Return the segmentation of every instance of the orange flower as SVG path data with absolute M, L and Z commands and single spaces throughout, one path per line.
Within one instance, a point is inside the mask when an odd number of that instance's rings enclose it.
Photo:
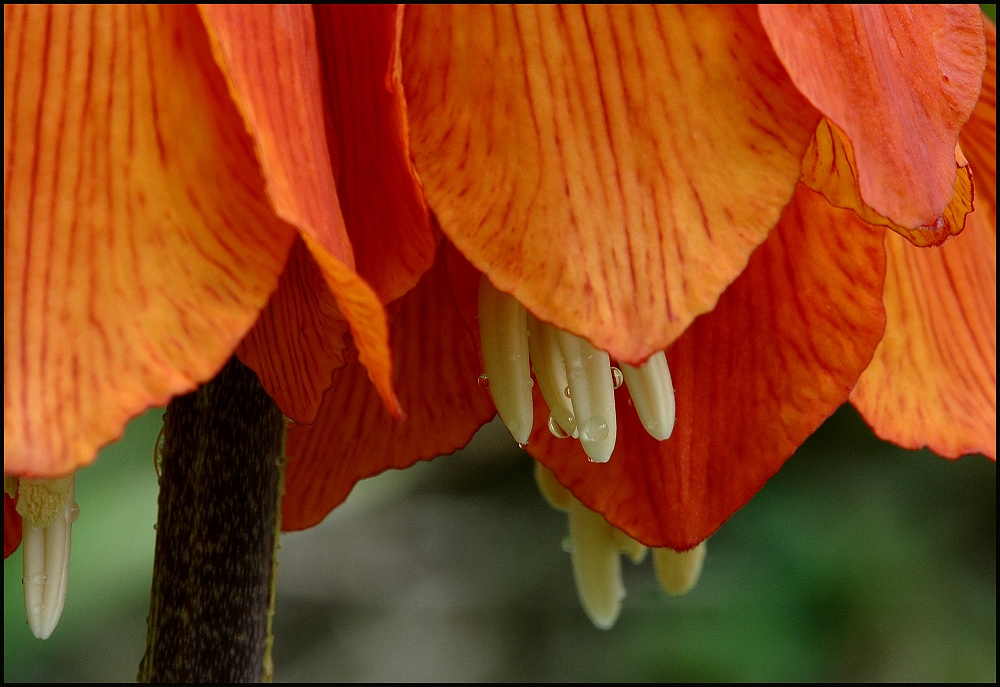
M 293 529 L 317 523 L 363 477 L 452 451 L 495 414 L 490 397 L 476 382 L 482 370 L 476 300 L 481 274 L 543 322 L 586 339 L 621 363 L 638 364 L 665 348 L 676 390 L 677 418 L 672 439 L 653 440 L 621 392 L 617 394 L 618 441 L 607 464 L 591 465 L 576 441 L 552 437 L 540 392 L 527 448 L 582 503 L 643 544 L 682 550 L 700 543 L 746 502 L 830 413 L 850 396 L 881 434 L 908 445 L 927 443 L 947 455 L 979 450 L 995 456 L 995 303 L 977 293 L 995 282 L 995 48 L 984 51 L 982 16 L 969 7 L 529 7 L 201 8 L 5 8 L 5 474 L 54 478 L 87 464 L 131 417 L 211 377 L 235 350 L 292 420 L 284 524 Z M 955 146 L 985 81 L 984 97 L 960 140 L 973 172 Z M 919 245 L 938 244 L 967 229 L 935 250 L 904 247 L 886 226 Z
M 995 28 L 988 23 L 988 70 L 980 14 L 967 8 L 741 8 L 413 8 L 403 20 L 402 67 L 415 165 L 433 212 L 449 241 L 420 285 L 400 301 L 392 332 L 398 391 L 409 418 L 401 424 L 390 420 L 351 359 L 337 372 L 314 425 L 291 428 L 284 524 L 289 530 L 311 526 L 345 498 L 357 479 L 456 450 L 494 413 L 486 393 L 474 384 L 482 371 L 476 299 L 480 273 L 521 302 L 536 319 L 585 337 L 619 361 L 637 364 L 664 347 L 675 387 L 677 416 L 672 438 L 658 442 L 645 431 L 624 389 L 616 394 L 617 444 L 608 463 L 592 465 L 578 442 L 552 436 L 542 392 L 534 392 L 534 426 L 525 448 L 585 505 L 643 544 L 685 550 L 702 542 L 751 497 L 826 417 L 851 398 L 880 434 L 908 446 L 928 445 L 948 457 L 979 451 L 995 456 Z M 961 128 L 961 143 L 976 175 L 977 210 L 965 221 L 972 199 L 969 168 L 955 146 Z

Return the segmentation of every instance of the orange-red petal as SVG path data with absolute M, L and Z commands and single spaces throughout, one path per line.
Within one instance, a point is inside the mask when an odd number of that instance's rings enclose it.
M 744 268 L 752 250 L 763 241 L 793 193 L 802 157 L 819 116 L 791 83 L 772 50 L 755 11 L 751 7 L 519 6 L 513 8 L 484 5 L 471 7 L 431 6 L 408 7 L 403 21 L 402 62 L 415 163 L 430 204 L 445 234 L 499 289 L 511 293 L 540 318 L 584 336 L 621 359 L 637 362 L 676 339 L 697 315 L 712 308 L 720 293 Z
M 989 23 L 990 58 L 980 102 L 959 138 L 975 173 L 977 210 L 970 216 L 965 232 L 935 249 L 917 249 L 894 236 L 886 236 L 888 263 L 885 296 L 888 328 L 869 368 L 862 375 L 850 399 L 881 437 L 910 448 L 929 447 L 938 454 L 952 458 L 979 451 L 996 460 L 996 29 Z
M 354 257 L 341 212 L 326 141 L 326 126 L 316 28 L 311 7 L 304 5 L 209 6 L 200 8 L 213 42 L 214 53 L 257 147 L 270 198 L 279 216 L 298 228 L 326 283 L 346 320 L 370 374 L 387 406 L 397 412 L 399 406 L 391 384 L 391 364 L 386 343 L 387 327 L 378 296 L 354 270 Z M 311 362 L 320 364 L 279 380 L 267 377 L 273 366 L 257 368 L 266 388 L 285 411 L 306 419 L 313 415 L 320 399 L 313 392 L 316 383 L 323 389 L 332 371 L 332 357 L 319 353 L 340 341 L 304 344 L 314 355 L 284 360 L 286 364 Z M 301 344 L 296 340 L 308 334 L 328 335 L 308 317 L 297 328 L 259 332 L 255 341 L 272 345 L 275 351 L 257 356 L 244 356 L 249 360 L 277 356 Z M 291 302 L 320 298 L 311 293 L 293 294 L 303 281 L 290 280 Z M 277 309 L 291 315 L 307 312 L 286 304 Z M 295 383 L 298 379 L 311 380 L 304 387 Z M 279 303 L 286 298 L 284 291 L 276 297 Z
M 16 510 L 16 501 L 4 492 L 4 559 L 8 557 L 19 547 L 22 537 L 22 520 L 20 515 Z
M 356 270 L 370 283 L 384 303 L 393 301 L 411 289 L 434 262 L 437 240 L 431 228 L 428 210 L 412 163 L 398 51 L 402 9 L 395 5 L 314 5 L 328 125 L 327 138 L 345 223 L 355 252 Z
M 5 7 L 4 390 L 5 472 L 22 475 L 57 476 L 91 462 L 100 446 L 119 436 L 127 419 L 209 378 L 228 358 L 274 289 L 295 235 L 293 228 L 273 215 L 251 142 L 212 56 L 200 17 L 193 9 L 179 6 L 64 6 Z
M 394 305 L 399 308 L 391 325 L 397 388 L 407 417 L 397 422 L 385 411 L 350 348 L 346 365 L 337 371 L 313 426 L 292 425 L 287 440 L 286 494 L 283 500 L 282 526 L 287 530 L 299 530 L 316 524 L 347 496 L 357 481 L 391 468 L 406 468 L 415 462 L 454 451 L 467 443 L 476 430 L 496 414 L 488 394 L 475 383 L 481 371 L 478 349 L 455 304 L 453 289 L 476 292 L 480 275 L 462 261 L 445 261 L 443 247 L 435 264 L 414 289 Z
M 959 132 L 977 101 L 985 59 L 982 15 L 975 5 L 759 5 L 760 17 L 775 49 L 796 85 L 851 141 L 857 161 L 861 197 L 873 210 L 908 229 L 937 225 L 952 194 L 956 172 L 953 153 Z
M 880 300 L 884 271 L 883 230 L 863 225 L 852 212 L 830 207 L 822 197 L 801 185 L 774 232 L 752 257 L 747 269 L 720 299 L 714 311 L 699 318 L 666 352 L 676 392 L 677 421 L 672 438 L 658 443 L 644 431 L 623 387 L 616 392 L 619 428 L 616 450 L 607 464 L 590 464 L 576 441 L 554 439 L 547 428 L 540 395 L 536 393 L 536 425 L 527 450 L 556 472 L 558 479 L 586 504 L 645 545 L 686 549 L 702 541 L 749 500 L 820 423 L 847 399 L 851 386 L 870 359 L 883 330 L 884 316 Z
M 277 289 L 272 295 L 254 326 L 236 350 L 242 362 L 256 371 L 263 386 L 287 417 L 297 422 L 309 424 L 314 420 L 323 396 L 329 386 L 333 371 L 344 364 L 348 326 L 316 263 L 302 241 L 296 240 Z

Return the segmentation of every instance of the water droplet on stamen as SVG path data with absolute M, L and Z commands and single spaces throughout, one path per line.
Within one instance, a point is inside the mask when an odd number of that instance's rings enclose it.
M 584 425 L 581 436 L 584 440 L 598 442 L 602 441 L 607 438 L 610 430 L 608 423 L 600 418 L 593 418 Z
M 559 424 L 551 414 L 548 420 L 548 427 L 551 434 L 558 439 L 564 439 L 570 436 Z
M 622 371 L 618 367 L 612 366 L 610 369 L 612 374 L 613 386 L 614 389 L 618 389 L 624 382 L 624 377 Z
M 485 373 L 479 376 L 477 382 L 480 388 L 485 389 L 489 389 L 489 379 Z
M 564 395 L 568 398 L 571 398 L 571 394 L 570 387 L 566 386 L 563 391 Z

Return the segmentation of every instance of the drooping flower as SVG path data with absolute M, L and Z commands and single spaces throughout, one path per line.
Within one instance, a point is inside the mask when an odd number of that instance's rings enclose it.
M 617 442 L 608 463 L 592 465 L 579 442 L 553 436 L 547 420 L 553 408 L 536 387 L 528 452 L 554 472 L 556 482 L 540 477 L 551 498 L 560 485 L 617 529 L 645 545 L 683 551 L 699 545 L 753 495 L 825 418 L 850 397 L 882 436 L 913 446 L 928 444 L 950 458 L 975 451 L 995 455 L 995 28 L 988 24 L 989 66 L 985 74 L 982 19 L 968 8 L 695 8 L 430 8 L 408 9 L 403 25 L 402 62 L 415 164 L 441 229 L 451 241 L 420 285 L 400 302 L 392 336 L 400 397 L 413 422 L 393 424 L 371 393 L 358 393 L 362 372 L 350 362 L 336 374 L 315 426 L 290 430 L 286 528 L 312 526 L 346 496 L 358 478 L 458 449 L 494 411 L 475 383 L 481 373 L 477 296 L 481 274 L 525 306 L 530 317 L 582 336 L 623 363 L 638 363 L 665 347 L 676 398 L 676 425 L 669 441 L 657 441 L 646 432 L 624 389 L 616 393 Z M 983 86 L 983 95 L 960 140 L 976 177 L 977 209 L 971 216 L 970 168 L 954 146 Z M 603 546 L 630 547 L 607 531 Z M 603 595 L 616 594 L 614 575 L 607 575 Z
M 986 181 L 993 219 L 963 219 L 972 205 L 969 166 L 955 161 L 955 138 L 977 99 L 984 61 L 981 17 L 969 8 L 775 9 L 744 7 L 315 8 L 134 8 L 5 10 L 5 473 L 54 477 L 91 461 L 97 447 L 117 436 L 127 418 L 209 378 L 235 348 L 295 424 L 290 433 L 285 525 L 295 529 L 317 523 L 363 476 L 451 452 L 496 412 L 477 380 L 482 372 L 477 296 L 482 278 L 524 306 L 535 320 L 589 342 L 621 363 L 638 365 L 665 348 L 676 396 L 677 423 L 668 441 L 650 438 L 624 393 L 616 394 L 617 442 L 607 464 L 591 465 L 578 442 L 550 435 L 547 404 L 537 391 L 528 451 L 554 472 L 546 493 L 593 532 L 600 560 L 614 561 L 595 584 L 613 587 L 618 548 L 661 547 L 667 571 L 682 570 L 670 553 L 697 546 L 754 494 L 816 426 L 847 398 L 884 334 L 883 292 L 892 332 L 925 331 L 907 316 L 908 266 L 894 269 L 895 291 L 883 290 L 885 225 L 921 244 L 934 244 L 970 225 L 942 254 L 979 227 L 979 241 L 995 243 L 995 182 Z M 995 452 L 995 290 L 992 309 L 951 318 L 924 348 L 945 334 L 969 352 L 960 371 L 945 354 L 939 389 L 960 382 L 985 394 L 967 404 L 994 423 L 953 450 Z M 882 433 L 900 441 L 884 408 L 913 389 L 885 390 L 884 377 L 898 377 L 900 334 L 891 335 L 853 398 Z M 981 197 L 980 168 L 996 167 L 963 141 Z M 970 273 L 995 253 L 972 250 L 968 289 L 988 275 Z M 382 305 L 389 301 L 390 367 Z M 969 306 L 964 288 L 955 290 L 957 313 Z

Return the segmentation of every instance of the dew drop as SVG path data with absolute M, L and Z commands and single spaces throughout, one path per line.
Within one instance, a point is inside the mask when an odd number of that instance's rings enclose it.
M 525 443 L 518 442 L 518 446 L 522 449 L 526 449 L 527 445 L 526 441 Z
M 564 439 L 570 436 L 559 424 L 556 420 L 553 415 L 550 415 L 548 421 L 548 427 L 551 434 L 558 439 Z
M 572 553 L 572 541 L 571 537 L 567 536 L 561 540 L 561 546 L 562 550 L 566 553 Z
M 571 398 L 571 393 L 570 389 L 567 385 L 563 390 L 564 395 L 568 398 Z
M 479 376 L 477 382 L 480 388 L 485 389 L 489 389 L 489 381 L 488 376 L 484 373 Z
M 528 382 L 529 389 L 534 387 L 534 379 L 529 377 Z
M 608 423 L 598 418 L 593 418 L 587 422 L 582 431 L 582 437 L 584 440 L 597 442 L 602 441 L 607 438 L 610 430 Z
M 612 374 L 613 388 L 617 389 L 621 387 L 624 381 L 624 377 L 622 371 L 618 368 L 613 365 L 610 369 Z

